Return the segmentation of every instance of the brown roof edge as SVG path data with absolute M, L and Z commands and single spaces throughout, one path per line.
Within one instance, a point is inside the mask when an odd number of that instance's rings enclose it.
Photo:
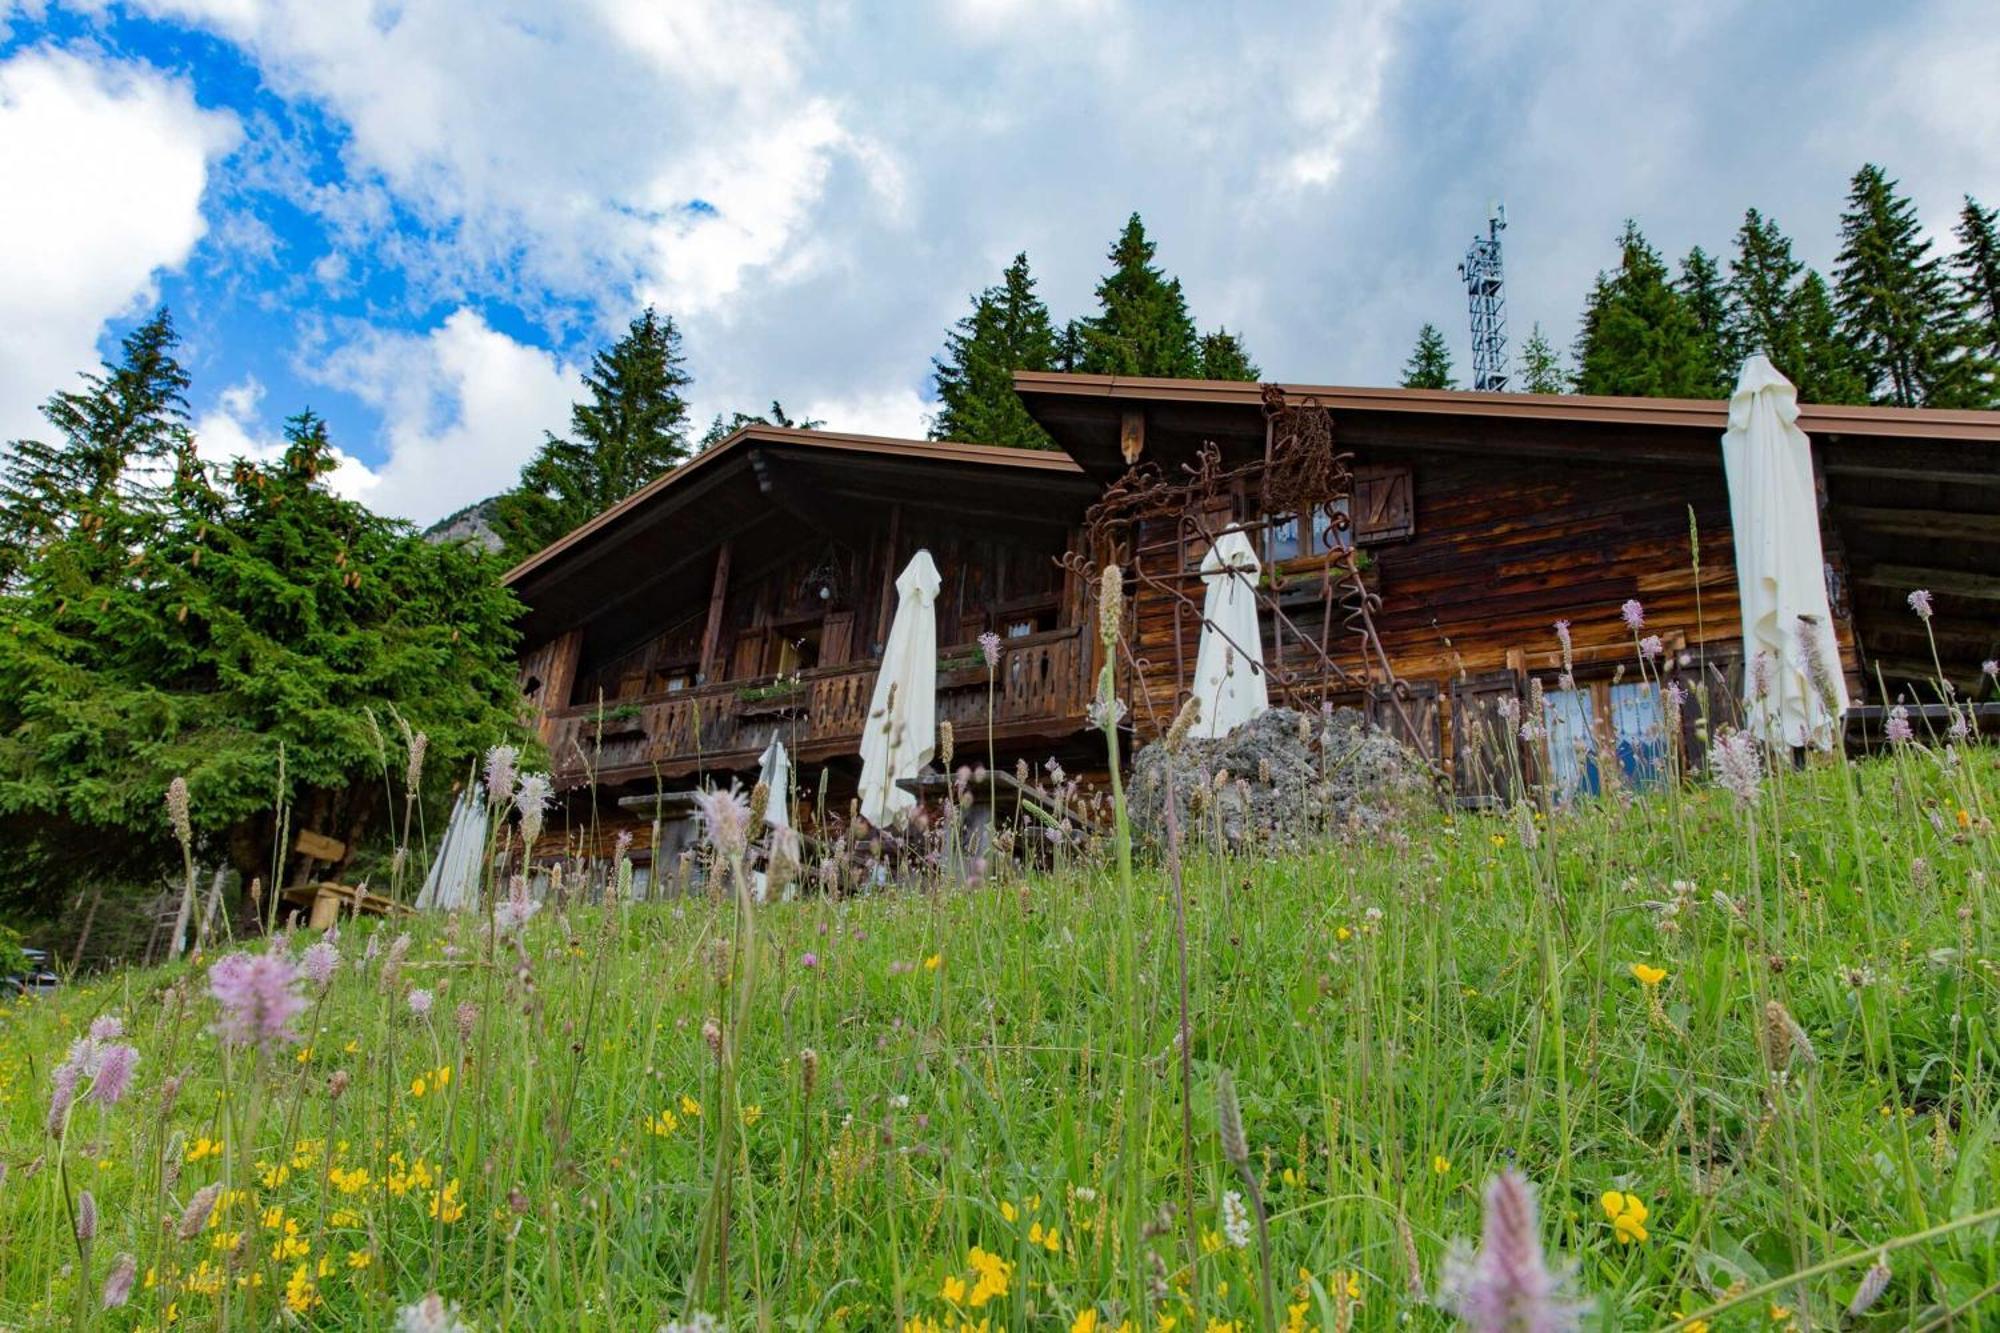
M 1495 417 L 1566 422 L 1723 429 L 1727 426 L 1727 401 L 1306 385 L 1288 383 L 1281 385 L 1289 399 L 1315 398 L 1332 409 L 1422 414 Z M 2000 442 L 2000 412 L 1817 404 L 1801 404 L 1800 427 L 1810 433 Z M 1013 376 L 1017 394 L 1143 402 L 1178 402 L 1256 407 L 1261 403 L 1261 385 L 1247 382 L 1109 376 L 1020 371 Z
M 840 453 L 887 455 L 925 461 L 994 465 L 1068 475 L 1081 475 L 1082 469 L 1064 453 L 955 442 L 915 440 L 754 424 L 743 426 L 716 445 L 668 471 L 508 570 L 501 581 L 509 586 L 675 484 L 715 469 L 717 459 L 734 456 L 755 443 L 794 445 Z

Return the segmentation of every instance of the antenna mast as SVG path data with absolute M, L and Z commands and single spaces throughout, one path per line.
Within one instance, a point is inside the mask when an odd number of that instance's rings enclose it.
M 1467 290 L 1473 361 L 1473 389 L 1483 391 L 1506 391 L 1509 378 L 1506 354 L 1505 310 L 1500 232 L 1506 227 L 1505 204 L 1496 204 L 1489 218 L 1488 233 L 1483 237 L 1475 236 L 1458 270 Z

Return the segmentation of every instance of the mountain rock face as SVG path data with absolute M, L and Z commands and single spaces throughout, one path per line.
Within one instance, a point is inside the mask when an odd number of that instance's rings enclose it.
M 470 541 L 489 551 L 498 551 L 504 543 L 494 526 L 498 497 L 494 496 L 471 504 L 447 516 L 423 531 L 422 537 L 436 543 Z

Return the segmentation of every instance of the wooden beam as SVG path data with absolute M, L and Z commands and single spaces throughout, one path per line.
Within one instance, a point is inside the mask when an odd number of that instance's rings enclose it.
M 1145 444 L 1145 414 L 1142 408 L 1128 408 L 1122 414 L 1120 430 L 1120 449 L 1127 467 L 1135 465 L 1144 452 Z
M 1936 510 L 1854 506 L 1835 506 L 1835 517 L 1841 523 L 1852 523 L 1877 531 L 1899 535 L 1942 540 L 1960 540 L 1984 543 L 2000 543 L 2000 515 Z
M 894 607 L 895 582 L 898 574 L 897 567 L 901 506 L 899 502 L 890 506 L 889 527 L 884 550 L 883 570 L 878 595 L 877 622 L 876 631 L 863 656 L 873 658 L 877 654 L 876 644 L 886 643 Z
M 1892 564 L 1876 564 L 1854 580 L 1859 585 L 1883 589 L 1906 596 L 1912 590 L 1922 588 L 1940 596 L 1984 602 L 2000 602 L 2000 577 L 1951 570 Z
M 732 541 L 725 540 L 718 547 L 707 616 L 701 642 L 698 679 L 704 683 L 712 676 L 720 644 L 724 606 L 732 556 Z

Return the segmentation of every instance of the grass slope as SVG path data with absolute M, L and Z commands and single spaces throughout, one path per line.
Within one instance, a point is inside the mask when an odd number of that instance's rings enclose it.
M 490 940 L 484 920 L 422 921 L 393 965 L 395 927 L 343 929 L 337 977 L 296 1023 L 302 1041 L 224 1051 L 206 966 L 103 977 L 0 1013 L 0 1325 L 392 1328 L 400 1308 L 437 1291 L 479 1328 L 651 1329 L 708 1309 L 739 1327 L 917 1330 L 1448 1326 L 1431 1304 L 1450 1239 L 1479 1235 L 1484 1182 L 1511 1164 L 1539 1189 L 1542 1239 L 1596 1306 L 1591 1326 L 1638 1329 L 1702 1311 L 1713 1328 L 1833 1327 L 1883 1246 L 1891 1282 L 1862 1323 L 1920 1326 L 1991 1293 L 2000 1276 L 1995 1183 L 1995 751 L 1907 746 L 1889 760 L 1770 775 L 1750 806 L 1715 788 L 1597 802 L 1574 814 L 1428 818 L 1396 834 L 1301 855 L 1224 857 L 1198 844 L 1185 857 L 1192 1137 L 1183 1136 L 1174 883 L 1151 865 L 1126 888 L 1108 861 L 968 890 L 764 906 L 749 938 L 726 900 L 544 910 L 519 935 Z M 142 1057 L 132 1092 L 114 1106 L 83 1098 L 55 1138 L 47 1123 L 52 1069 L 95 1018 L 120 1016 Z M 1275 1310 L 1261 1310 L 1261 1251 L 1218 1137 L 1217 1089 L 1226 1071 L 1240 1093 L 1251 1177 L 1267 1208 Z M 103 1312 L 101 1283 L 123 1253 L 139 1274 L 129 1304 Z M 188 1203 L 208 1184 L 227 1186 L 207 1219 L 178 1232 Z M 98 1215 L 88 1246 L 73 1239 L 82 1190 Z

